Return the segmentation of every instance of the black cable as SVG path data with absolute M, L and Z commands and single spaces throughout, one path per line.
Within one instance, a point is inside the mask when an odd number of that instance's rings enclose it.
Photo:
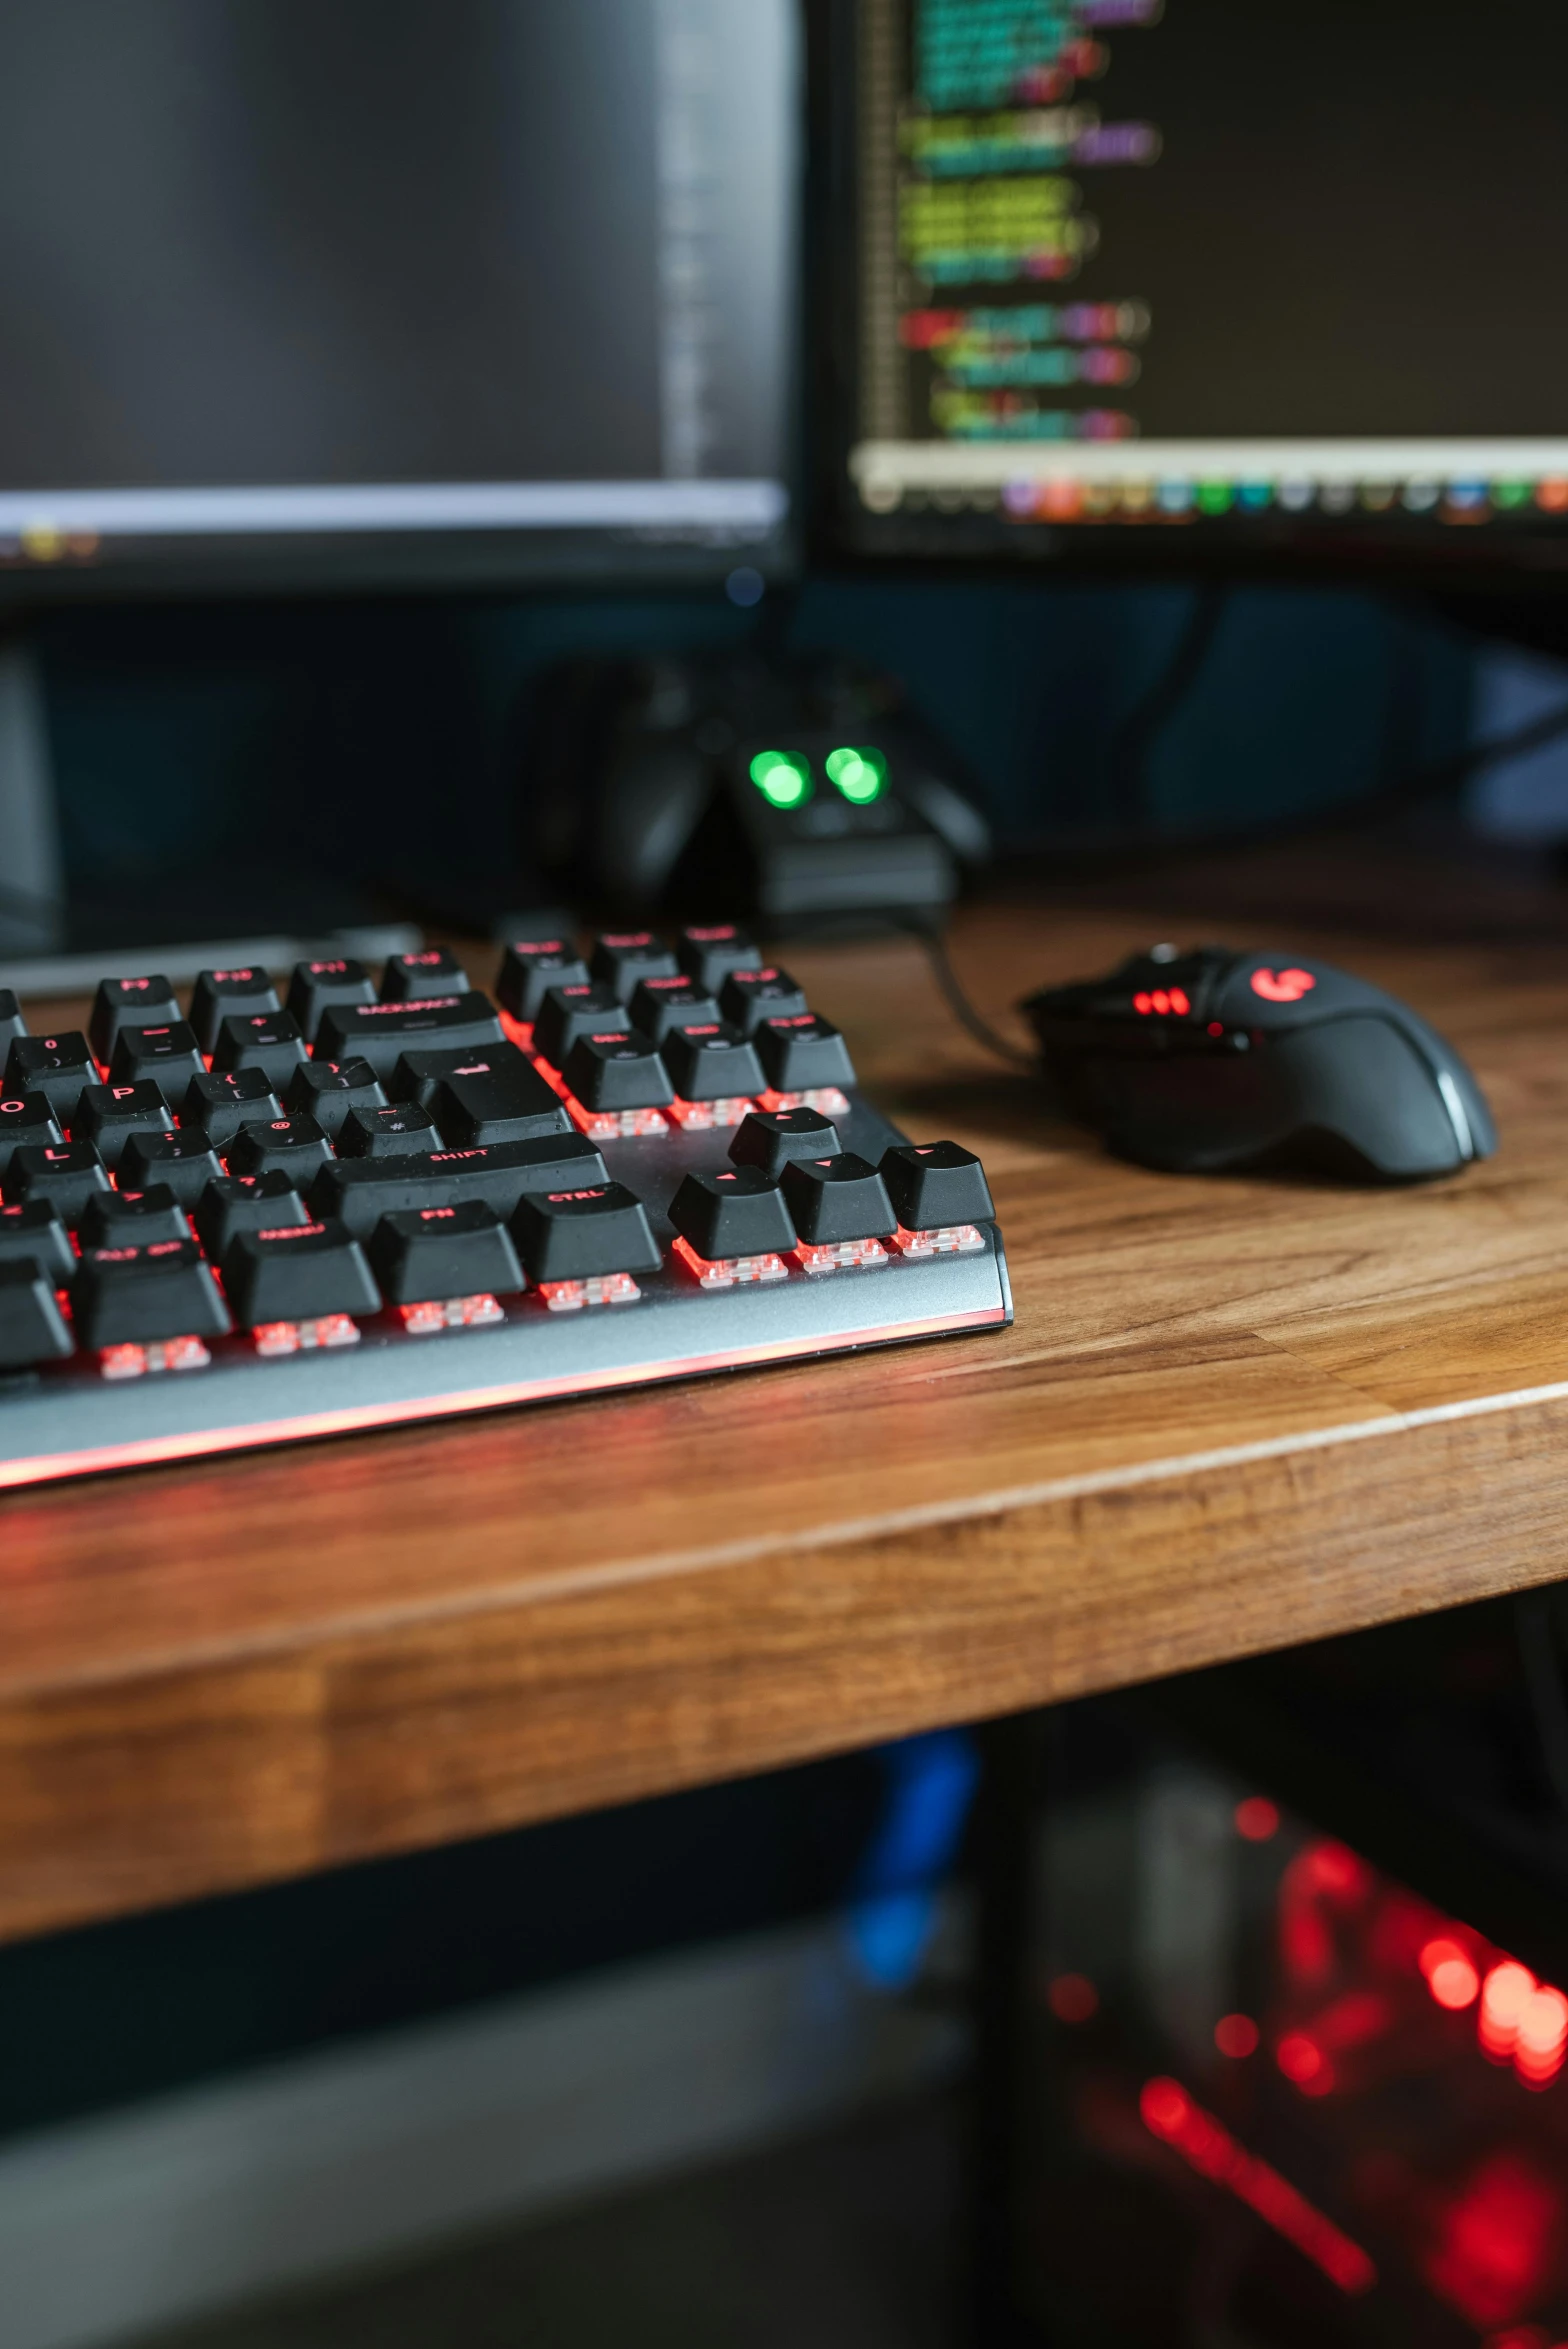
M 1034 1075 L 1039 1075 L 1038 1057 L 1017 1046 L 992 1027 L 971 1002 L 954 972 L 941 932 L 916 915 L 894 916 L 896 925 L 918 940 L 926 950 L 935 978 L 950 1010 L 963 1028 L 979 1043 L 999 1058 Z
M 1135 830 L 1146 828 L 1149 817 L 1149 758 L 1156 741 L 1196 685 L 1214 643 L 1228 604 L 1228 590 L 1219 584 L 1205 583 L 1193 591 L 1188 613 L 1169 658 L 1113 734 L 1107 755 L 1112 813 L 1123 824 Z

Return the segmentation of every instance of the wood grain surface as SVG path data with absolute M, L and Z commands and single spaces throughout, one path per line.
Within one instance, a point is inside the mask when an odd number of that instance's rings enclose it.
M 1568 1556 L 1568 949 L 1550 944 L 1432 949 L 1263 935 L 1235 925 L 1232 942 L 1324 951 L 1407 997 L 1467 1051 L 1495 1105 L 1504 1145 L 1491 1165 L 1421 1189 L 1361 1192 L 1312 1182 L 1167 1178 L 1118 1165 L 1049 1114 L 1033 1081 L 990 1060 L 950 1019 L 913 944 L 790 951 L 815 1005 L 847 1028 L 866 1089 L 917 1138 L 957 1137 L 984 1155 L 1006 1235 L 1018 1315 L 1012 1331 L 23 1493 L 0 1500 L 0 1938 L 526 1822 L 1226 1659 L 1557 1577 Z M 998 1021 L 1030 984 L 1091 971 L 1160 932 L 1146 917 L 984 908 L 960 918 L 953 957 Z

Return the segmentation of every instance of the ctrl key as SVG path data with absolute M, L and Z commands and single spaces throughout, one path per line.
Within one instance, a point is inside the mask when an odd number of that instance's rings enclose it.
M 69 1356 L 73 1350 L 72 1340 L 49 1278 L 32 1258 L 0 1259 L 0 1372 L 17 1371 Z
M 353 1344 L 360 1336 L 357 1318 L 380 1311 L 380 1294 L 360 1244 L 338 1220 L 330 1218 L 298 1225 L 282 1224 L 236 1234 L 223 1257 L 223 1279 L 238 1324 L 252 1332 L 259 1353 L 285 1356 L 306 1349 Z
M 552 1311 L 574 1310 L 590 1304 L 632 1302 L 641 1294 L 632 1274 L 658 1270 L 662 1260 L 641 1202 L 622 1184 L 611 1182 L 569 1190 L 525 1194 L 519 1202 L 510 1226 L 528 1275 Z

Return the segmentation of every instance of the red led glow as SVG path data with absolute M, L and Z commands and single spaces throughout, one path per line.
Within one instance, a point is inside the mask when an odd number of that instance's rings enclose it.
M 1152 2134 L 1180 2154 L 1197 2173 L 1231 2192 L 1298 2250 L 1347 2295 L 1360 2295 L 1376 2284 L 1377 2272 L 1371 2257 L 1271 2166 L 1247 2150 L 1173 2079 L 1155 2078 L 1146 2083 L 1140 2097 L 1140 2116 Z
M 1082 2024 L 1092 2018 L 1099 2008 L 1100 2002 L 1098 1991 L 1090 1979 L 1080 1973 L 1068 1973 L 1053 1978 L 1047 1986 L 1046 1997 L 1050 2010 L 1057 2020 L 1070 2025 Z
M 1292 2031 L 1283 2036 L 1276 2047 L 1276 2061 L 1280 2070 L 1302 2093 L 1315 2097 L 1331 2094 L 1335 2081 L 1333 2067 L 1315 2040 L 1303 2031 Z
M 1422 1945 L 1418 1961 L 1420 1970 L 1436 2003 L 1449 2011 L 1461 2011 L 1474 2001 L 1480 1991 L 1480 1976 L 1469 1956 L 1457 1942 L 1445 1937 L 1437 1937 Z
M 1434 2246 L 1424 2263 L 1428 2283 L 1477 2328 L 1509 2323 L 1523 2316 L 1537 2299 L 1553 2267 L 1564 2218 L 1560 2189 L 1519 2152 L 1503 2147 L 1485 2157 L 1441 2213 Z
M 1478 2038 L 1483 2051 L 1493 2062 L 1504 2063 L 1511 2061 L 1524 2011 L 1537 1986 L 1528 1968 L 1507 1959 L 1490 1968 L 1483 1981 L 1478 2019 Z
M 1246 1797 L 1235 1806 L 1233 1822 L 1238 1834 L 1250 1841 L 1265 1841 L 1277 1834 L 1280 1824 L 1280 1814 L 1276 1804 L 1264 1795 Z
M 788 1269 L 778 1253 L 764 1252 L 730 1259 L 710 1260 L 703 1258 L 683 1236 L 676 1236 L 671 1253 L 682 1262 L 704 1288 L 712 1290 L 742 1285 L 779 1281 L 788 1278 Z
M 1163 1016 L 1188 1014 L 1191 1009 L 1190 999 L 1182 988 L 1174 987 L 1137 992 L 1133 999 L 1135 1011 L 1144 1016 L 1154 1015 Z
M 1260 2036 L 1258 2025 L 1252 2018 L 1239 2012 L 1223 2016 L 1215 2025 L 1214 2038 L 1218 2051 L 1228 2058 L 1239 2060 L 1252 2056 L 1259 2044 Z
M 1298 1001 L 1316 987 L 1316 979 L 1311 973 L 1295 966 L 1276 971 L 1262 967 L 1251 975 L 1250 984 L 1253 992 L 1262 1000 L 1273 1003 L 1290 1003 Z

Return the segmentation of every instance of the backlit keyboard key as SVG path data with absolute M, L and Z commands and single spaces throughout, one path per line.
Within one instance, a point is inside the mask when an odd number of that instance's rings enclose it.
M 152 1079 L 171 1101 L 180 1098 L 192 1075 L 203 1072 L 204 1061 L 192 1028 L 181 1020 L 155 1027 L 141 1028 L 122 1026 L 117 1037 L 110 1064 L 110 1081 L 116 1084 Z
M 67 1228 L 48 1201 L 40 1199 L 16 1205 L 0 1206 L 0 1264 L 23 1261 L 31 1263 L 56 1286 L 64 1286 L 75 1271 L 76 1257 Z
M 116 1168 L 128 1138 L 135 1132 L 172 1132 L 175 1118 L 158 1086 L 148 1079 L 141 1082 L 85 1086 L 71 1122 L 72 1140 L 94 1144 L 107 1167 Z
M 792 1161 L 782 1170 L 781 1187 L 800 1241 L 817 1246 L 891 1237 L 898 1221 L 880 1172 L 865 1159 L 848 1152 L 820 1160 Z
M 169 980 L 161 974 L 102 981 L 97 990 L 87 1033 L 95 1055 L 107 1066 L 121 1027 L 169 1024 L 182 1018 L 179 1003 Z
M 287 1225 L 302 1225 L 312 1220 L 302 1199 L 286 1175 L 275 1171 L 249 1176 L 225 1176 L 207 1185 L 193 1213 L 197 1233 L 209 1258 L 220 1265 L 232 1241 L 242 1232 Z
M 254 1332 L 282 1325 L 294 1325 L 293 1344 L 280 1333 L 275 1352 L 292 1352 L 299 1343 L 298 1326 L 308 1324 L 317 1342 L 351 1342 L 357 1331 L 323 1332 L 313 1326 L 371 1315 L 380 1310 L 380 1295 L 361 1246 L 340 1224 L 329 1220 L 239 1233 L 223 1255 L 224 1285 L 237 1324 Z
M 515 1046 L 506 1045 L 495 1054 L 472 1056 L 440 1077 L 430 1090 L 427 1102 L 444 1142 L 461 1147 L 536 1139 L 567 1129 L 569 1120 L 559 1098 Z M 406 1061 L 427 1056 L 404 1056 Z
M 202 1340 L 226 1335 L 232 1325 L 224 1300 L 196 1244 L 187 1237 L 138 1245 L 122 1245 L 86 1250 L 70 1286 L 78 1344 L 101 1350 L 118 1345 L 140 1345 L 186 1337 Z
M 674 952 L 660 939 L 646 931 L 604 932 L 595 941 L 590 961 L 590 977 L 608 986 L 618 999 L 628 1003 L 638 983 L 647 978 L 678 976 L 679 968 Z
M 83 1210 L 79 1234 L 84 1252 L 89 1248 L 137 1245 L 163 1240 L 189 1240 L 189 1222 L 167 1185 L 155 1185 L 146 1190 L 117 1189 L 92 1195 Z
M 375 988 L 365 965 L 351 958 L 302 961 L 294 966 L 286 1006 L 297 1022 L 303 1035 L 314 1044 L 323 1014 L 330 1007 L 348 1007 L 375 1001 Z
M 246 1175 L 281 1172 L 301 1193 L 307 1189 L 318 1169 L 332 1158 L 331 1145 L 317 1121 L 306 1113 L 244 1126 L 235 1137 L 226 1155 L 231 1174 Z
M 4 1180 L 14 1148 L 24 1143 L 41 1144 L 60 1143 L 64 1138 L 62 1127 L 46 1097 L 33 1091 L 14 1098 L 0 1098 L 0 1183 Z
M 596 1145 L 576 1132 L 524 1142 L 450 1149 L 405 1158 L 338 1160 L 319 1171 L 308 1198 L 315 1215 L 336 1217 L 357 1234 L 369 1235 L 382 1214 L 480 1200 L 508 1217 L 526 1191 L 600 1183 L 608 1174 Z
M 630 1012 L 634 1027 L 657 1045 L 676 1029 L 692 1025 L 717 1023 L 719 1016 L 719 1005 L 708 991 L 686 976 L 640 981 L 631 999 Z
M 662 1055 L 679 1099 L 695 1103 L 743 1100 L 762 1090 L 763 1073 L 754 1044 L 726 1023 L 712 1023 L 674 1031 L 663 1043 Z
M 214 1052 L 223 1020 L 228 1017 L 253 1017 L 277 1012 L 281 1008 L 268 971 L 248 967 L 226 970 L 209 970 L 198 973 L 189 1014 L 190 1024 L 204 1053 Z
M 284 1094 L 284 1105 L 289 1113 L 311 1115 L 328 1135 L 335 1138 L 351 1110 L 374 1109 L 387 1106 L 387 1094 L 368 1062 L 360 1059 L 338 1064 L 315 1058 L 295 1071 Z
M 826 1021 L 809 1013 L 790 1017 L 769 1019 L 757 1031 L 756 1044 L 771 1089 L 781 1093 L 806 1093 L 853 1085 L 855 1075 L 841 1031 Z
M 887 1149 L 880 1162 L 880 1169 L 901 1227 L 912 1233 L 993 1221 L 996 1213 L 981 1162 L 976 1155 L 951 1141 L 925 1145 L 901 1144 Z
M 551 986 L 589 984 L 589 970 L 567 939 L 518 940 L 506 947 L 494 991 L 501 1006 L 519 1025 L 533 1026 L 546 993 Z
M 337 1150 L 341 1158 L 404 1158 L 439 1148 L 443 1139 L 430 1115 L 415 1102 L 402 1102 L 379 1108 L 355 1110 L 346 1118 L 337 1138 Z
M 182 1208 L 193 1209 L 209 1181 L 222 1179 L 224 1167 L 201 1129 L 185 1129 L 177 1133 L 139 1132 L 128 1137 L 118 1165 L 119 1184 L 141 1191 L 158 1184 L 167 1185 Z
M 76 1031 L 53 1036 L 16 1038 L 9 1044 L 2 1090 L 6 1098 L 14 1098 L 33 1090 L 43 1095 L 62 1124 L 69 1125 L 83 1087 L 98 1080 L 98 1072 L 86 1036 Z
M 213 1072 L 194 1077 L 185 1092 L 180 1111 L 183 1127 L 201 1130 L 214 1147 L 222 1151 L 246 1123 L 273 1120 L 282 1114 L 282 1106 L 266 1074 L 256 1067 L 233 1072 Z
M 835 1125 L 825 1114 L 807 1106 L 776 1110 L 756 1110 L 747 1115 L 734 1135 L 727 1154 L 736 1165 L 758 1167 L 775 1181 L 788 1161 L 798 1158 L 824 1158 L 839 1154 L 842 1145 Z
M 275 1092 L 284 1089 L 306 1056 L 303 1037 L 291 1014 L 283 1010 L 251 1015 L 227 1016 L 221 1021 L 212 1054 L 213 1072 L 240 1072 L 253 1069 L 264 1073 Z
M 632 1026 L 628 1012 L 610 987 L 601 983 L 573 983 L 546 990 L 534 1027 L 534 1048 L 554 1069 L 561 1070 L 574 1043 L 582 1036 L 598 1034 L 629 1034 Z
M 380 994 L 383 1001 L 407 1002 L 462 993 L 470 987 L 467 973 L 455 955 L 447 948 L 434 948 L 390 957 L 384 967 Z
M 14 1149 L 4 1188 L 7 1203 L 47 1200 L 67 1225 L 74 1229 L 89 1197 L 111 1187 L 108 1171 L 96 1148 L 88 1142 L 72 1141 L 57 1145 L 22 1145 Z
M 385 1301 L 398 1306 L 482 1298 L 516 1292 L 524 1286 L 524 1274 L 513 1242 L 504 1221 L 485 1204 L 473 1200 L 459 1205 L 391 1213 L 376 1225 L 367 1253 Z
M 369 1062 L 383 1082 L 406 1050 L 480 1048 L 503 1041 L 498 1015 L 484 995 L 470 991 L 411 1003 L 380 1003 L 328 1006 L 318 1029 L 316 1050 L 321 1057 L 339 1062 L 360 1056 Z
M 538 1285 L 560 1282 L 579 1282 L 615 1273 L 634 1274 L 658 1269 L 661 1258 L 641 1202 L 621 1183 L 606 1183 L 527 1195 L 519 1201 L 510 1226 L 531 1281 Z
M 746 1035 L 753 1035 L 766 1019 L 802 1014 L 808 1009 L 805 993 L 787 972 L 775 966 L 753 966 L 732 972 L 721 986 L 720 1007 L 722 1016 Z
M 74 1351 L 72 1338 L 56 1299 L 52 1280 L 28 1260 L 0 1260 L 0 1371 L 16 1371 L 67 1357 Z
M 663 1108 L 673 1100 L 674 1089 L 655 1045 L 642 1036 L 609 1034 L 580 1036 L 569 1051 L 562 1074 L 574 1098 L 590 1110 L 611 1113 Z
M 0 989 L 0 1044 L 27 1033 L 26 1023 L 21 1011 L 16 995 L 10 989 Z
M 732 970 L 756 968 L 764 959 L 752 941 L 733 924 L 688 925 L 677 932 L 676 949 L 681 969 L 709 993 L 719 990 Z
M 739 1167 L 708 1173 L 687 1173 L 668 1208 L 671 1223 L 699 1258 L 709 1261 L 778 1254 L 794 1249 L 796 1234 L 780 1188 L 756 1167 Z

